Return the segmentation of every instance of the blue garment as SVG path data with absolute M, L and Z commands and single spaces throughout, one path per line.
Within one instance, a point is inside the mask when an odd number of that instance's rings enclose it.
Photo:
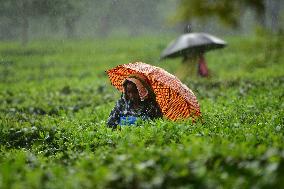
M 119 125 L 123 126 L 127 125 L 131 125 L 135 124 L 135 123 L 137 119 L 137 117 L 133 116 L 121 116 L 120 119 Z

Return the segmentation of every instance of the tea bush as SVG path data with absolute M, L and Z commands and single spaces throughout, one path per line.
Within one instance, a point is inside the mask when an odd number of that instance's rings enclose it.
M 18 43 L 0 42 L 0 151 L 0 188 L 280 188 L 284 186 L 284 151 L 283 147 L 284 135 L 284 73 L 282 36 L 227 37 L 228 47 L 222 50 L 210 52 L 206 55 L 211 77 L 207 79 L 190 76 L 182 81 L 195 92 L 201 106 L 202 118 L 194 124 L 189 120 L 175 122 L 164 119 L 140 123 L 137 127 L 125 127 L 115 130 L 106 127 L 106 119 L 120 94 L 110 84 L 104 71 L 117 65 L 135 61 L 141 61 L 162 67 L 174 74 L 180 64 L 181 59 L 159 62 L 159 54 L 172 36 L 148 36 L 129 39 L 120 38 L 72 41 L 36 41 L 23 48 Z

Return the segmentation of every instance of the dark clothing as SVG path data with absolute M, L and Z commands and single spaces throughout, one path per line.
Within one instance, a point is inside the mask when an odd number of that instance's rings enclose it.
M 140 107 L 136 109 L 133 108 L 133 104 L 128 100 L 126 99 L 124 94 L 122 94 L 121 98 L 117 101 L 115 106 L 111 112 L 108 119 L 107 124 L 110 128 L 111 127 L 115 128 L 120 123 L 120 119 L 121 117 L 125 117 L 132 116 L 137 117 L 143 120 L 147 120 L 150 119 L 152 120 L 156 118 L 161 118 L 163 115 L 161 110 L 158 104 L 155 100 L 145 99 L 144 101 L 140 101 Z

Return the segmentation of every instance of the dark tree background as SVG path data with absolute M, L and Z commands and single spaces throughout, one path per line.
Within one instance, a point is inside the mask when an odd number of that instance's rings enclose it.
M 249 10 L 254 12 L 256 21 L 261 27 L 265 28 L 269 27 L 266 20 L 272 19 L 273 27 L 279 29 L 280 27 L 280 22 L 278 21 L 280 18 L 280 8 L 283 7 L 283 1 L 277 0 L 240 0 L 236 1 L 228 0 L 180 0 L 180 2 L 175 16 L 177 21 L 189 21 L 197 18 L 203 20 L 208 19 L 212 17 L 216 17 L 220 22 L 227 26 L 233 27 L 235 28 L 239 27 L 245 11 Z M 269 19 L 266 19 L 266 15 L 268 15 Z
M 45 35 L 50 38 L 58 36 L 62 38 L 93 37 L 107 37 L 112 34 L 116 33 L 133 36 L 143 35 L 149 33 L 153 34 L 166 33 L 181 31 L 185 23 L 197 22 L 202 24 L 204 28 L 209 27 L 213 30 L 220 27 L 216 25 L 205 22 L 214 18 L 214 23 L 219 21 L 227 27 L 236 29 L 244 23 L 246 29 L 248 24 L 243 21 L 243 14 L 249 11 L 253 13 L 255 17 L 255 23 L 262 27 L 275 32 L 280 30 L 283 26 L 282 8 L 284 3 L 280 0 L 243 0 L 236 1 L 228 0 L 130 0 L 79 0 L 0 0 L 0 40 L 16 40 L 20 39 L 24 45 L 31 39 Z M 169 21 L 174 19 L 174 23 Z

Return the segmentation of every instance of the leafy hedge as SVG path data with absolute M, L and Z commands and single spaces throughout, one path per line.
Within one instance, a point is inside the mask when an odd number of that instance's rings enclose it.
M 213 76 L 208 79 L 190 77 L 184 81 L 195 93 L 200 103 L 203 116 L 197 123 L 193 124 L 188 120 L 173 122 L 165 119 L 141 123 L 138 127 L 125 127 L 115 130 L 106 127 L 105 121 L 119 94 L 108 82 L 103 70 L 118 64 L 130 62 L 137 59 L 163 67 L 174 73 L 181 60 L 171 60 L 161 63 L 156 58 L 166 43 L 167 36 L 139 38 L 130 40 L 118 39 L 99 41 L 35 42 L 24 49 L 17 44 L 7 43 L 0 43 L 0 118 L 0 188 L 279 188 L 283 187 L 284 173 L 284 108 L 283 99 L 284 77 L 283 55 L 279 53 L 283 48 L 276 35 L 273 39 L 264 36 L 255 38 L 232 37 L 227 39 L 230 45 L 226 49 L 207 54 L 207 61 Z

